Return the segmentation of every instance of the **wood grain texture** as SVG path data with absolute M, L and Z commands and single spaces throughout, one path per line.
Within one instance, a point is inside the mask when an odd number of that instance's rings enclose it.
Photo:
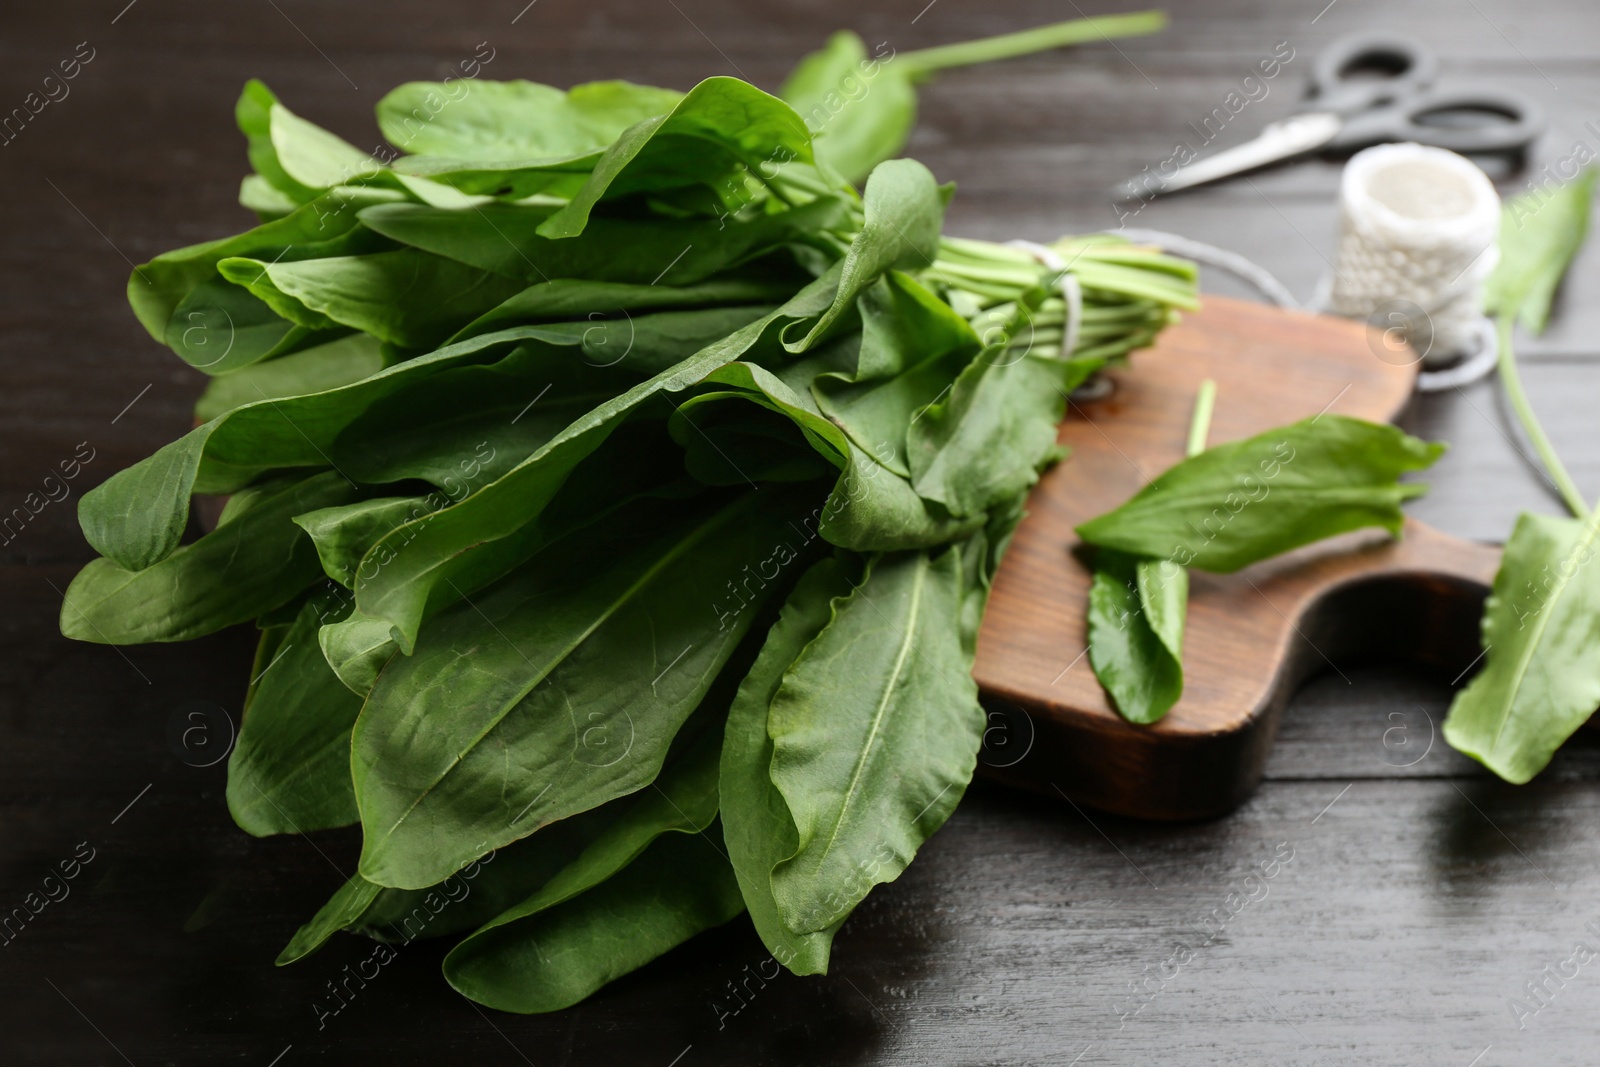
M 231 825 L 222 798 L 223 766 L 193 767 L 168 732 L 202 701 L 237 719 L 252 648 L 244 629 L 187 645 L 115 649 L 71 643 L 55 633 L 60 590 L 89 555 L 68 501 L 42 510 L 0 558 L 0 908 L 9 915 L 82 840 L 99 850 L 64 900 L 44 908 L 0 954 L 0 1063 L 435 1067 L 453 1063 L 678 1067 L 718 1065 L 1196 1065 L 1590 1067 L 1600 986 L 1590 964 L 1520 1030 L 1506 1003 L 1587 933 L 1600 880 L 1600 743 L 1579 735 L 1530 786 L 1504 787 L 1436 738 L 1452 679 L 1398 666 L 1323 672 L 1287 705 L 1260 791 L 1226 818 L 1183 824 L 1138 822 L 980 782 L 898 882 L 878 888 L 842 931 L 829 976 L 759 981 L 767 956 L 746 924 L 730 923 L 562 1014 L 525 1018 L 475 1010 L 443 986 L 437 945 L 412 945 L 320 1028 L 313 1005 L 372 953 L 370 943 L 343 937 L 302 966 L 273 969 L 273 955 L 353 868 L 359 844 L 350 833 L 255 841 Z M 489 73 L 561 84 L 615 76 L 685 88 L 711 73 L 742 73 L 771 90 L 797 56 L 843 25 L 904 50 L 1073 16 L 1053 0 L 893 3 L 585 0 L 206 4 L 196 0 L 91 0 L 8 7 L 0 48 L 0 108 L 18 107 L 50 67 L 87 39 L 98 58 L 0 154 L 0 505 L 13 506 L 85 438 L 98 450 L 73 496 L 186 431 L 203 380 L 139 330 L 123 299 L 130 261 L 247 226 L 234 197 L 246 161 L 231 109 L 244 77 L 263 76 L 294 109 L 365 146 L 375 137 L 371 104 L 399 81 L 438 77 L 487 39 L 498 51 Z M 1532 166 L 1561 160 L 1597 113 L 1599 7 L 1587 1 L 1417 0 L 1383 7 L 1346 0 L 1173 0 L 1169 33 L 949 74 L 927 87 L 910 153 L 957 184 L 952 233 L 1037 240 L 1114 225 L 1105 186 L 1158 159 L 1280 39 L 1308 57 L 1337 36 L 1366 28 L 1421 34 L 1439 50 L 1447 82 L 1501 81 L 1536 96 L 1553 117 Z M 1314 160 L 1151 204 L 1137 221 L 1245 252 L 1308 296 L 1334 252 L 1336 163 Z M 1491 383 L 1417 400 L 1400 424 L 1452 444 L 1411 513 L 1460 538 L 1502 539 L 1520 509 L 1557 513 Z M 1530 395 L 1582 488 L 1600 493 L 1593 410 L 1600 385 L 1600 241 L 1581 254 L 1542 351 L 1524 370 Z M 1117 1016 L 1175 946 L 1284 840 L 1297 858 L 1136 1015 Z M 1240 140 L 1291 107 L 1301 59 L 1226 134 Z M 1079 3 L 1088 12 L 1138 10 L 1137 0 Z M 1238 291 L 1207 271 L 1206 291 Z
M 1073 527 L 1119 505 L 1182 456 L 1194 398 L 1203 379 L 1217 381 L 1218 399 L 1209 442 L 1217 445 L 1327 412 L 1386 422 L 1398 415 L 1411 396 L 1415 366 L 1377 358 L 1384 349 L 1363 324 L 1209 296 L 1202 311 L 1188 316 L 1124 368 L 1108 373 L 1114 390 L 1103 399 L 1071 403 L 1059 437 L 1072 454 L 1042 478 L 998 574 L 980 637 L 974 672 L 992 716 L 984 766 L 999 779 L 1127 815 L 1181 820 L 1220 814 L 1242 802 L 1259 782 L 1280 711 L 1295 687 L 1313 672 L 1380 655 L 1459 675 L 1478 657 L 1477 618 L 1498 563 L 1498 551 L 1441 534 L 1412 520 L 1399 541 L 1382 531 L 1360 531 L 1313 544 L 1229 575 L 1193 573 L 1186 628 L 1184 694 L 1164 719 L 1151 727 L 1127 723 L 1116 713 L 1087 663 L 1086 606 L 1091 575 Z M 1272 508 L 1269 495 L 1246 506 Z

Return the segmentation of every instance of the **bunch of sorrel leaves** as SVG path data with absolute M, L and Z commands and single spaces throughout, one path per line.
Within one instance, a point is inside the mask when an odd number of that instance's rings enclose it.
M 367 153 L 295 115 L 253 81 L 236 109 L 254 170 L 240 197 L 263 221 L 246 233 L 165 254 L 134 271 L 128 293 L 142 324 L 213 381 L 197 407 L 203 424 L 85 496 L 80 521 L 99 557 L 71 583 L 61 617 L 68 636 L 104 643 L 184 640 L 253 619 L 262 632 L 227 781 L 229 810 L 256 835 L 362 825 L 359 871 L 295 937 L 280 959 L 300 958 L 341 928 L 388 940 L 466 933 L 444 962 L 450 984 L 478 1002 L 523 1012 L 560 1008 L 745 909 L 776 958 L 798 974 L 824 971 L 834 933 L 874 885 L 894 879 L 962 798 L 985 726 L 969 671 L 991 576 L 1040 469 L 1054 460 L 1065 395 L 1093 371 L 1150 341 L 1195 295 L 1191 265 L 1107 236 L 1057 241 L 1053 268 L 1016 249 L 940 236 L 949 190 L 897 151 L 913 118 L 915 82 L 946 66 L 1162 25 L 1147 15 L 1079 23 L 899 56 L 842 33 L 802 63 L 777 97 L 733 78 L 709 78 L 686 93 L 610 81 L 571 88 L 471 80 L 402 85 L 378 104 L 379 129 L 400 152 Z M 181 544 L 196 493 L 229 498 L 213 531 Z

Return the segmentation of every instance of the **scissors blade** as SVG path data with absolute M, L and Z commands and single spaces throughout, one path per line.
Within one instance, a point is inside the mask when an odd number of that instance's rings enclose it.
M 1169 177 L 1142 176 L 1129 180 L 1115 190 L 1121 199 L 1141 199 L 1186 188 L 1243 172 L 1310 151 L 1332 141 L 1346 120 L 1334 112 L 1307 112 L 1269 124 L 1255 139 L 1182 167 Z

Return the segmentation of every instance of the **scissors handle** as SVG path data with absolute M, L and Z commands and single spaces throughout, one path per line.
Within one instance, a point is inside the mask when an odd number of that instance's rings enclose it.
M 1410 141 L 1465 153 L 1494 153 L 1524 150 L 1545 128 L 1544 112 L 1536 102 L 1519 94 L 1501 90 L 1468 90 L 1444 93 L 1428 92 L 1348 115 L 1328 147 L 1336 149 L 1351 149 L 1384 142 Z
M 1310 77 L 1308 109 L 1334 112 L 1346 115 L 1416 95 L 1432 86 L 1438 74 L 1437 56 L 1421 41 L 1402 35 L 1371 33 L 1343 37 L 1330 44 L 1314 61 Z

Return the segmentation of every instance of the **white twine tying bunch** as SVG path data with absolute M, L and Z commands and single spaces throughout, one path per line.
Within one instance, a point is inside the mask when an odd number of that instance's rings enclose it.
M 1060 350 L 1062 359 L 1070 359 L 1077 346 L 1083 309 L 1082 289 L 1077 277 L 1071 272 L 1070 267 L 1056 252 L 1046 246 L 1030 241 L 1018 239 L 1006 242 L 1008 246 L 1015 247 L 1028 252 L 1038 262 L 1048 270 L 1058 272 L 1058 285 L 1065 305 L 1063 335 Z

